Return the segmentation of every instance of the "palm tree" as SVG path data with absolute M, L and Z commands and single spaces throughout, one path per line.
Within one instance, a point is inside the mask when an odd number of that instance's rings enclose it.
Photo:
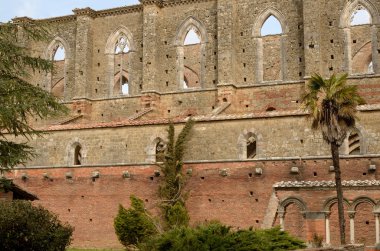
M 309 81 L 306 87 L 305 93 L 302 98 L 302 103 L 309 112 L 309 117 L 312 122 L 312 129 L 317 130 L 321 130 L 324 140 L 330 145 L 335 174 L 336 189 L 337 193 L 340 236 L 341 245 L 345 245 L 345 226 L 343 202 L 343 194 L 341 180 L 341 172 L 339 162 L 339 148 L 342 144 L 347 136 L 348 131 L 355 126 L 357 106 L 365 103 L 364 99 L 359 95 L 357 86 L 347 84 L 347 74 L 337 76 L 334 74 L 329 79 L 325 79 L 318 74 L 314 74 Z

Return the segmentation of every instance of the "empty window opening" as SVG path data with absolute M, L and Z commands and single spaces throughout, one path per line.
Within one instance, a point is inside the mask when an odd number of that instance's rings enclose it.
M 184 41 L 184 45 L 189 45 L 200 44 L 201 42 L 200 37 L 196 29 L 195 28 L 191 28 L 187 34 Z
M 200 37 L 199 32 L 195 27 L 189 28 L 189 30 L 184 40 L 183 57 L 184 70 L 183 71 L 183 81 L 182 86 L 184 89 L 191 88 L 195 88 L 200 87 L 200 83 L 201 61 L 201 41 Z
M 51 92 L 55 97 L 59 98 L 63 98 L 64 94 L 65 71 L 65 60 L 66 56 L 65 53 L 65 49 L 61 43 L 58 43 L 53 51 L 52 60 L 53 58 L 53 69 L 51 75 Z
M 348 139 L 349 155 L 356 155 L 360 154 L 360 137 L 358 133 L 359 132 L 353 132 L 349 135 Z
M 82 163 L 82 152 L 81 154 L 82 149 L 80 145 L 76 145 L 74 151 L 74 165 L 81 165 Z
M 113 91 L 114 95 L 130 95 L 129 74 L 129 53 L 130 51 L 129 46 L 129 42 L 125 34 L 121 34 L 117 40 L 115 45 L 114 58 L 115 67 L 114 68 L 114 86 Z
M 246 144 L 247 154 L 247 159 L 253 159 L 256 155 L 256 136 L 254 134 L 250 133 L 247 136 Z
M 369 74 L 373 74 L 374 72 L 373 61 L 371 61 L 368 66 L 368 72 Z
M 351 16 L 350 22 L 351 26 L 369 24 L 371 24 L 371 16 L 367 9 L 366 10 L 363 6 L 359 6 L 353 13 Z
M 261 29 L 261 36 L 274 35 L 282 34 L 283 33 L 282 29 L 281 24 L 277 18 L 272 15 L 267 18 L 267 19 L 264 23 Z
M 367 43 L 359 43 L 355 46 L 352 47 L 353 51 L 352 64 L 352 73 L 355 74 L 369 74 L 374 73 L 374 70 L 372 56 L 372 42 L 370 41 L 365 42 Z

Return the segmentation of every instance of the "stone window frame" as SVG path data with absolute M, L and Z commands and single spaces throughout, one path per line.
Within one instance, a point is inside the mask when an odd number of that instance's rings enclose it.
M 150 138 L 150 142 L 148 145 L 145 149 L 146 155 L 146 160 L 144 160 L 148 163 L 156 163 L 156 149 L 157 145 L 160 141 L 164 143 L 165 144 L 167 144 L 167 140 L 166 142 L 165 137 L 162 133 L 162 135 L 158 135 L 152 136 Z
M 135 52 L 136 52 L 132 33 L 130 31 L 126 26 L 120 26 L 112 32 L 109 36 L 106 43 L 105 50 L 105 54 L 107 59 L 106 78 L 106 83 L 108 83 L 108 93 L 109 97 L 121 97 L 130 96 L 137 91 L 137 86 L 134 82 L 134 78 L 132 70 L 132 65 L 134 61 Z M 120 93 L 114 93 L 115 77 L 114 70 L 115 72 L 115 47 L 118 40 L 123 34 L 126 39 L 126 43 L 129 49 L 128 54 L 128 68 L 127 66 L 128 75 L 129 95 L 123 95 L 120 90 Z
M 67 94 L 67 87 L 66 89 L 67 84 L 68 74 L 67 70 L 69 69 L 70 62 L 72 58 L 72 53 L 70 49 L 69 45 L 62 37 L 58 36 L 56 36 L 50 43 L 45 51 L 44 55 L 44 59 L 49 60 L 53 60 L 56 51 L 59 46 L 63 47 L 65 51 L 64 75 L 64 87 L 63 100 L 66 100 Z M 44 89 L 49 92 L 52 92 L 52 72 L 48 72 L 46 75 L 44 82 Z
M 178 74 L 177 77 L 178 86 L 179 90 L 184 90 L 182 91 L 197 89 L 203 89 L 205 85 L 205 76 L 206 72 L 205 68 L 206 62 L 206 46 L 208 42 L 207 32 L 205 27 L 196 17 L 190 16 L 181 24 L 177 30 L 175 38 L 174 45 L 176 47 L 177 55 L 177 59 L 176 66 Z M 199 85 L 201 87 L 191 88 L 184 88 L 183 84 L 184 78 L 184 46 L 185 39 L 188 33 L 192 28 L 199 34 L 200 38 L 200 57 L 201 61 L 199 77 L 200 82 Z
M 377 36 L 377 28 L 380 24 L 380 19 L 379 12 L 375 6 L 371 1 L 367 0 L 355 0 L 351 2 L 348 2 L 344 8 L 340 17 L 340 22 L 339 27 L 343 30 L 344 36 L 344 41 L 345 59 L 344 70 L 350 75 L 371 75 L 379 73 L 379 59 L 377 50 L 377 46 L 378 41 Z M 367 10 L 371 17 L 371 33 L 372 53 L 373 73 L 364 73 L 362 74 L 358 73 L 352 74 L 352 60 L 351 35 L 351 17 L 353 14 L 360 6 L 364 7 Z
M 349 130 L 345 139 L 344 140 L 342 145 L 341 146 L 340 153 L 344 155 L 350 155 L 349 152 L 349 142 L 348 140 L 351 133 L 351 132 L 355 131 L 359 135 L 360 141 L 360 155 L 366 154 L 367 152 L 368 144 L 367 140 L 366 133 L 363 127 L 359 125 L 356 125 L 355 127 Z
M 67 154 L 65 158 L 65 163 L 69 166 L 82 166 L 86 164 L 88 150 L 86 146 L 82 140 L 78 138 L 75 138 L 69 142 L 66 148 L 66 152 Z M 81 148 L 81 164 L 79 165 L 75 165 L 75 150 L 77 146 L 80 146 Z
M 246 129 L 239 135 L 237 144 L 238 158 L 240 160 L 250 160 L 257 159 L 259 155 L 260 157 L 261 151 L 261 146 L 260 142 L 262 141 L 262 135 L 258 133 L 255 129 L 246 130 L 248 129 Z M 254 158 L 250 159 L 247 158 L 247 136 L 251 134 L 255 135 L 256 141 L 256 154 Z
M 261 12 L 256 19 L 254 23 L 252 34 L 256 45 L 256 81 L 259 83 L 278 82 L 282 82 L 287 80 L 287 73 L 286 52 L 285 48 L 286 48 L 287 37 L 289 32 L 288 26 L 286 23 L 286 19 L 284 15 L 278 10 L 276 8 L 270 7 Z M 266 21 L 270 16 L 274 16 L 278 20 L 280 24 L 282 29 L 282 33 L 276 35 L 281 37 L 281 53 L 280 57 L 281 63 L 280 61 L 281 67 L 281 79 L 279 80 L 264 81 L 264 73 L 263 69 L 264 65 L 263 52 L 263 43 L 262 39 L 263 37 L 261 34 L 261 29 Z

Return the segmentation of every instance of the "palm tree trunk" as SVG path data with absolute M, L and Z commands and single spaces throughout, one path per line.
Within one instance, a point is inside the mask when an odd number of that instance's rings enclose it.
M 335 178 L 336 188 L 338 203 L 339 226 L 340 232 L 340 237 L 341 245 L 345 245 L 346 244 L 345 237 L 345 223 L 344 214 L 343 197 L 343 193 L 341 177 L 341 172 L 339 162 L 339 147 L 335 142 L 331 143 L 331 150 L 333 162 L 335 173 Z

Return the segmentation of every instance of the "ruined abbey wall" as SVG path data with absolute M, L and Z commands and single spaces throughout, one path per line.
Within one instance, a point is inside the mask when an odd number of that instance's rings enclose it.
M 173 122 L 178 132 L 189 117 L 196 121 L 185 157 L 186 170 L 191 169 L 193 174 L 188 185 L 190 196 L 187 203 L 193 224 L 213 219 L 217 214 L 219 220 L 235 227 L 269 227 L 279 224 L 294 234 L 310 241 L 314 232 L 324 236 L 325 243 L 337 243 L 337 231 L 334 227 L 336 217 L 333 187 L 320 182 L 333 180 L 329 150 L 319 133 L 311 130 L 300 100 L 305 84 L 313 73 L 317 72 L 326 77 L 334 73 L 348 72 L 348 82 L 357 84 L 368 105 L 358 107 L 358 124 L 341 148 L 344 168 L 343 179 L 360 183 L 347 183 L 345 190 L 349 214 L 347 220 L 354 219 L 356 229 L 351 241 L 372 244 L 376 241 L 374 222 L 379 221 L 378 173 L 380 146 L 380 46 L 380 2 L 372 0 L 297 1 L 251 0 L 166 0 L 148 1 L 142 0 L 140 5 L 97 11 L 90 9 L 75 9 L 73 15 L 42 20 L 18 18 L 13 22 L 35 22 L 48 25 L 52 35 L 50 41 L 35 43 L 26 40 L 21 41 L 31 49 L 33 55 L 53 59 L 58 48 L 64 48 L 65 57 L 56 68 L 58 72 L 32 75 L 33 82 L 61 99 L 72 110 L 68 116 L 41 121 L 37 119 L 30 120 L 35 127 L 49 132 L 45 136 L 31 142 L 39 156 L 12 173 L 16 183 L 37 195 L 41 204 L 54 211 L 75 226 L 74 247 L 119 247 L 112 229 L 112 220 L 117 211 L 118 203 L 129 206 L 129 195 L 136 194 L 142 197 L 153 211 L 159 177 L 155 177 L 157 148 L 165 144 L 168 122 Z M 355 11 L 366 9 L 371 16 L 369 24 L 351 25 L 350 20 Z M 280 23 L 281 30 L 278 34 L 262 35 L 262 28 L 270 16 Z M 195 32 L 199 40 L 195 45 L 184 44 L 190 31 Z M 54 89 L 54 83 L 63 76 L 62 87 Z M 93 178 L 94 171 L 100 173 L 99 178 Z M 133 176 L 122 178 L 126 171 Z M 311 181 L 307 184 L 296 182 Z M 280 181 L 290 181 L 284 185 Z

